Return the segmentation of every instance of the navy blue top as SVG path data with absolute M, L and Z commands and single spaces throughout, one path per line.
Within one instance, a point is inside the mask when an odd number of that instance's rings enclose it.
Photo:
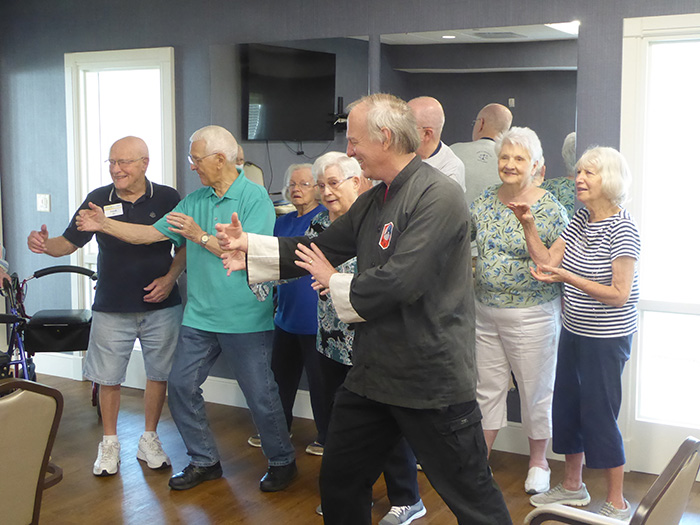
M 153 280 L 166 274 L 169 270 L 172 260 L 171 252 L 172 244 L 169 240 L 146 245 L 137 245 L 126 243 L 112 236 L 102 233 L 96 233 L 99 250 L 97 262 L 98 279 L 93 310 L 105 312 L 135 313 L 155 310 L 182 304 L 177 284 L 173 288 L 169 296 L 161 303 L 148 303 L 143 301 L 143 297 L 147 294 L 144 290 Z M 113 184 L 99 188 L 89 193 L 79 209 L 88 209 L 88 201 L 101 207 L 112 205 L 116 208 L 111 218 L 118 221 L 136 224 L 152 225 L 165 214 L 171 211 L 180 200 L 179 193 L 173 188 L 146 181 L 147 187 L 146 193 L 133 203 L 119 198 Z M 75 221 L 78 211 L 62 235 L 72 244 L 81 247 L 89 242 L 94 233 L 78 231 Z
M 278 305 L 274 320 L 275 324 L 281 329 L 293 334 L 301 334 L 316 335 L 318 327 L 317 312 L 318 293 L 311 287 L 312 281 L 309 274 L 305 276 L 277 286 Z M 304 235 L 314 217 L 319 213 L 325 210 L 325 206 L 319 205 L 299 218 L 296 211 L 283 215 L 277 219 L 274 229 L 274 237 L 290 237 Z

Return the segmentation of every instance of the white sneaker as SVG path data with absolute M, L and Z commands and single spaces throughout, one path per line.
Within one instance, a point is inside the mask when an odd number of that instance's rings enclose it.
M 96 476 L 107 476 L 116 474 L 119 470 L 120 458 L 120 443 L 111 441 L 103 441 L 99 443 L 98 450 L 98 455 L 93 467 L 93 474 Z
M 530 468 L 524 485 L 526 493 L 531 494 L 537 494 L 547 492 L 550 487 L 550 480 L 551 470 L 545 470 L 536 466 Z
M 146 462 L 148 467 L 152 469 L 158 469 L 165 468 L 171 465 L 170 459 L 163 449 L 162 444 L 157 436 L 150 439 L 142 435 L 139 441 L 137 455 L 137 459 Z

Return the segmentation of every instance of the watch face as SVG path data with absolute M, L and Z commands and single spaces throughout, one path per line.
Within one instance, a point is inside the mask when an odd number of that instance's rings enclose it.
M 209 235 L 207 234 L 205 234 L 201 237 L 200 242 L 203 245 L 207 243 L 209 239 Z

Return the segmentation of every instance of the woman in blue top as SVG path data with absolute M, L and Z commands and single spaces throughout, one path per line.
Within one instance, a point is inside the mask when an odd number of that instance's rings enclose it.
M 303 370 L 306 369 L 312 408 L 318 432 L 316 440 L 307 446 L 306 453 L 322 456 L 327 424 L 327 416 L 323 399 L 323 378 L 316 349 L 317 317 L 317 293 L 311 288 L 311 275 L 280 284 L 277 288 L 277 308 L 274 320 L 275 324 L 271 365 L 277 384 L 288 427 L 291 432 L 293 405 Z M 286 170 L 284 196 L 295 206 L 296 210 L 278 218 L 273 229 L 276 237 L 290 237 L 304 235 L 314 217 L 326 209 L 318 201 L 310 164 L 293 164 Z M 254 436 L 248 440 L 252 446 L 259 446 L 258 436 Z
M 640 237 L 635 223 L 622 205 L 626 200 L 631 178 L 626 161 L 619 152 L 611 148 L 597 147 L 587 151 L 577 163 L 576 194 L 585 207 L 577 211 L 568 227 L 549 249 L 541 243 L 529 205 L 517 202 L 509 205 L 522 224 L 530 254 L 537 267 L 531 274 L 538 280 L 547 283 L 564 283 L 564 324 L 560 340 L 553 403 L 553 451 L 566 455 L 564 481 L 548 492 L 534 496 L 530 500 L 534 507 L 552 502 L 579 506 L 588 505 L 590 497 L 582 480 L 584 454 L 587 467 L 606 470 L 607 498 L 599 514 L 622 520 L 628 519 L 633 511 L 623 495 L 623 481 L 625 457 L 622 438 L 617 423 L 622 393 L 621 377 L 624 366 L 630 355 L 632 336 L 637 329 L 638 277 L 636 269 L 640 254 Z
M 495 146 L 501 184 L 488 188 L 471 204 L 472 228 L 478 252 L 476 263 L 475 295 L 476 301 L 476 357 L 478 373 L 477 397 L 483 416 L 482 424 L 489 453 L 500 428 L 506 426 L 506 398 L 512 372 L 516 379 L 520 395 L 522 424 L 529 441 L 530 458 L 525 490 L 531 494 L 548 491 L 550 472 L 545 452 L 551 435 L 551 404 L 555 367 L 557 342 L 561 324 L 560 285 L 541 283 L 530 275 L 530 260 L 524 235 L 517 219 L 506 205 L 513 200 L 527 202 L 532 208 L 542 241 L 549 246 L 558 238 L 568 222 L 565 210 L 555 198 L 536 184 L 536 175 L 543 161 L 541 144 L 535 132 L 528 128 L 513 127 L 497 138 Z

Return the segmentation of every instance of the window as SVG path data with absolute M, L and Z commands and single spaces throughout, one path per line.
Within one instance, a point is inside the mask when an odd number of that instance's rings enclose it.
M 696 384 L 700 371 L 700 357 L 695 329 L 700 323 L 700 285 L 695 269 L 700 253 L 693 231 L 697 206 L 694 197 L 700 189 L 700 179 L 692 159 L 700 141 L 700 109 L 695 103 L 700 71 L 688 65 L 700 61 L 700 14 L 626 19 L 624 26 L 621 139 L 621 150 L 629 162 L 633 175 L 633 201 L 629 207 L 639 224 L 642 240 L 642 254 L 640 262 L 640 328 L 633 350 L 628 398 L 628 465 L 635 470 L 657 473 L 685 436 L 700 429 L 700 413 L 696 405 Z
M 65 54 L 68 143 L 68 180 L 71 210 L 76 210 L 90 191 L 111 182 L 107 161 L 110 145 L 120 138 L 131 135 L 141 137 L 148 144 L 150 160 L 147 177 L 154 182 L 175 186 L 176 161 L 175 152 L 174 85 L 174 57 L 172 48 L 143 49 Z M 92 288 L 76 276 L 73 286 L 81 292 L 73 300 L 73 308 L 88 308 L 92 302 Z M 73 256 L 74 264 L 91 267 L 96 266 L 97 246 L 94 240 Z

